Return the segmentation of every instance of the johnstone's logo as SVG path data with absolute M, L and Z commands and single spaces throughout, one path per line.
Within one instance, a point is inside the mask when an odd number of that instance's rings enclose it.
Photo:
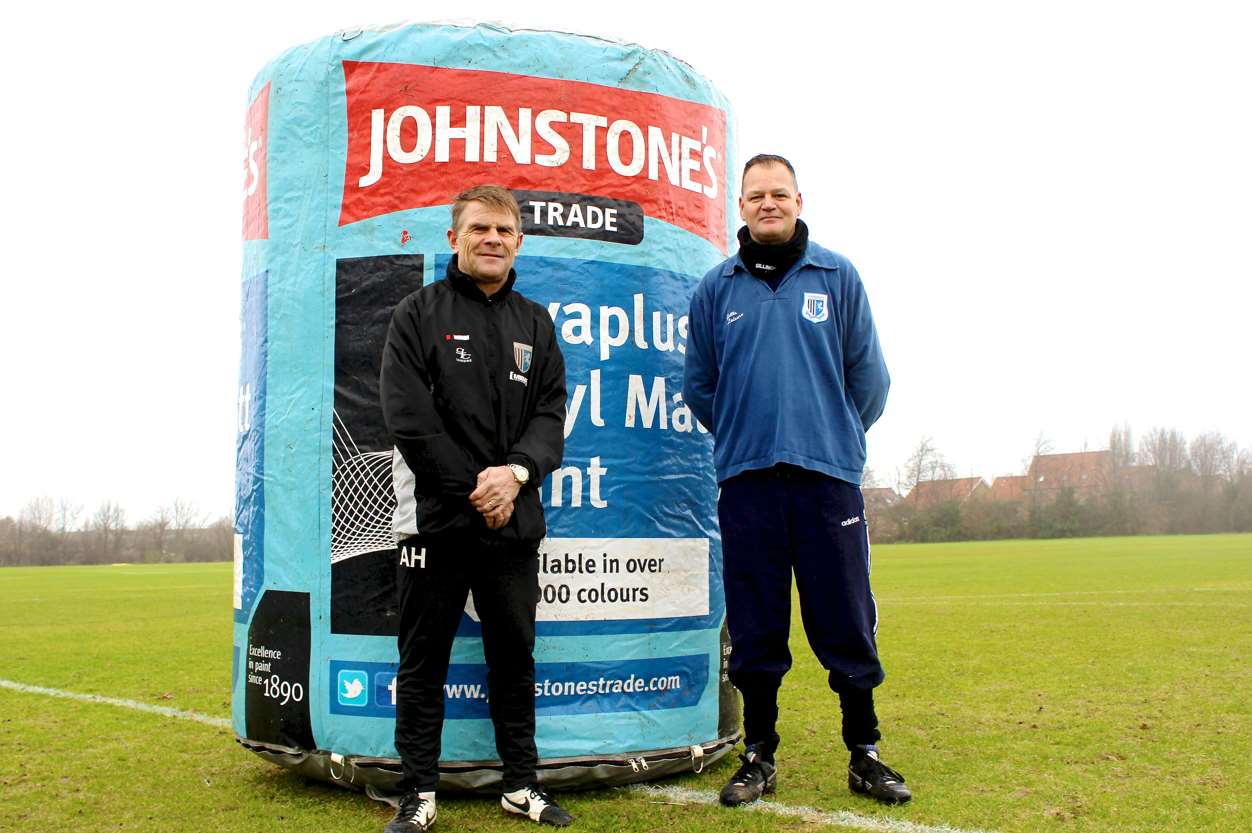
M 586 83 L 493 72 L 400 64 L 344 61 L 347 108 L 347 152 L 340 226 L 394 211 L 448 203 L 452 189 L 491 182 L 513 189 L 607 197 L 640 205 L 644 214 L 702 235 L 726 251 L 725 179 L 725 114 L 717 108 L 658 95 Z M 611 207 L 597 206 L 579 222 L 607 226 L 615 222 Z M 550 199 L 540 208 L 550 220 L 560 206 L 563 226 L 570 226 L 570 208 Z

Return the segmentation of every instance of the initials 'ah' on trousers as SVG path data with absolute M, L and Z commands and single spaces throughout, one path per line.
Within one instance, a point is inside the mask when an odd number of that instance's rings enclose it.
M 489 712 L 494 726 L 497 751 L 503 764 L 503 788 L 509 792 L 534 783 L 536 767 L 534 677 L 535 614 L 539 596 L 538 563 L 535 550 L 486 547 L 473 539 L 438 539 L 414 537 L 399 543 L 400 551 L 420 552 L 424 544 L 424 558 L 405 558 L 411 566 L 399 565 L 397 578 L 400 610 L 395 743 L 403 767 L 400 789 L 426 791 L 436 789 L 444 712 L 444 696 L 452 645 L 470 590 L 482 628 L 483 648 L 488 669 Z

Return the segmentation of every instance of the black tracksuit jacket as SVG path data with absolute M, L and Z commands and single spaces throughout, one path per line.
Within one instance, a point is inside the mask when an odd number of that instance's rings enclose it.
M 392 439 L 415 477 L 419 535 L 473 534 L 490 543 L 535 545 L 547 534 L 538 486 L 559 464 L 563 456 L 566 391 L 564 363 L 548 311 L 512 289 L 517 276 L 512 270 L 504 286 L 489 298 L 459 269 L 454 255 L 445 280 L 433 282 L 403 299 L 394 310 L 384 351 L 380 381 L 382 410 Z M 529 481 L 518 494 L 512 518 L 503 529 L 492 531 L 468 500 L 480 470 L 513 462 L 529 469 Z

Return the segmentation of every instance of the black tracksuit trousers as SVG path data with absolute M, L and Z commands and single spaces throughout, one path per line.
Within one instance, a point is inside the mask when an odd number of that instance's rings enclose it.
M 400 661 L 397 679 L 395 746 L 400 755 L 403 772 L 400 789 L 425 791 L 436 789 L 444 712 L 444 692 L 452 644 L 470 590 L 482 628 L 483 647 L 488 670 L 489 708 L 494 727 L 497 751 L 503 764 L 503 790 L 512 791 L 534 783 L 537 754 L 535 742 L 534 665 L 535 618 L 539 592 L 536 550 L 485 546 L 473 538 L 412 538 L 399 543 L 398 585 L 400 618 L 398 643 Z
M 842 714 L 842 737 L 848 749 L 877 742 L 880 736 L 871 692 L 885 678 L 876 650 L 877 609 L 869 585 L 869 546 L 861 489 L 847 482 L 782 463 L 770 469 L 748 471 L 722 482 L 719 506 L 728 628 L 731 644 L 729 679 L 743 695 L 745 743 L 762 745 L 770 754 L 777 748 L 777 691 L 792 661 L 788 646 L 791 618 L 791 575 L 795 574 L 804 629 L 814 653 L 828 673 L 829 686 L 839 695 Z

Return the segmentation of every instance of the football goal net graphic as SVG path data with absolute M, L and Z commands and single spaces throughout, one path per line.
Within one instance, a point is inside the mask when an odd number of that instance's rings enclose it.
M 331 564 L 364 554 L 395 548 L 392 523 L 396 504 L 392 482 L 392 451 L 361 452 L 338 412 L 333 411 L 333 460 L 332 483 Z

